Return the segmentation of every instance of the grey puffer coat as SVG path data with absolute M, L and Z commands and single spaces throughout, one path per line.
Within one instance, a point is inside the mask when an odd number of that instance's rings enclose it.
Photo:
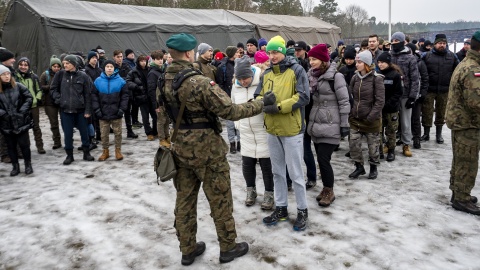
M 339 72 L 336 72 L 337 67 L 336 63 L 331 63 L 329 69 L 323 74 L 318 77 L 317 91 L 312 92 L 313 105 L 309 117 L 309 122 L 307 128 L 307 133 L 311 136 L 314 143 L 318 143 L 339 144 L 341 136 L 340 133 L 340 127 L 349 127 L 348 118 L 350 111 L 349 95 L 347 86 L 343 74 Z M 333 80 L 335 89 L 331 89 L 329 81 Z M 308 77 L 312 76 L 311 71 L 308 71 Z
M 401 69 L 403 73 L 402 77 L 404 90 L 402 98 L 417 98 L 420 90 L 420 74 L 418 70 L 417 60 L 415 56 L 412 55 L 409 48 L 405 47 L 401 52 L 396 53 L 392 51 L 390 52 L 392 57 L 392 63 L 398 65 Z

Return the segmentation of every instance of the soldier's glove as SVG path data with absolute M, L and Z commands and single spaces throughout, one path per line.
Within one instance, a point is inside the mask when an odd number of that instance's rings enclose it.
M 264 104 L 263 112 L 269 114 L 277 114 L 279 112 L 279 108 L 278 108 L 277 104 L 271 104 L 273 105 L 269 105 L 265 106 Z
M 123 117 L 124 113 L 123 110 L 119 109 L 117 113 L 117 116 L 122 117 Z
M 272 105 L 276 103 L 276 97 L 274 93 L 271 91 L 267 91 L 269 92 L 266 92 L 263 98 L 264 107 L 265 106 Z
M 340 129 L 340 133 L 342 138 L 348 136 L 350 131 L 350 128 L 348 127 L 341 127 Z
M 413 98 L 408 98 L 407 102 L 406 100 L 405 108 L 409 109 L 413 108 L 415 104 L 415 100 L 417 99 Z

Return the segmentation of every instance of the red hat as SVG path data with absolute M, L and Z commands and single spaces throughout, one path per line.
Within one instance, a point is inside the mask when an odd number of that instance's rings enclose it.
M 224 57 L 223 53 L 221 52 L 217 52 L 214 57 L 215 60 L 222 60 Z
M 318 59 L 324 62 L 329 62 L 330 60 L 330 58 L 326 44 L 319 44 L 314 47 L 308 52 L 308 57 L 313 57 Z

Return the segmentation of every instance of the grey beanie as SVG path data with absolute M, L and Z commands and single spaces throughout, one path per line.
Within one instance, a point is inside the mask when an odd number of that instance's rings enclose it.
M 392 34 L 391 41 L 392 41 L 396 39 L 400 41 L 400 42 L 404 42 L 405 40 L 405 34 L 402 32 L 394 32 L 396 33 Z
M 246 54 L 241 58 L 239 58 L 235 59 L 234 73 L 236 78 L 239 79 L 253 77 L 254 74 L 252 70 L 249 58 Z
M 356 56 L 356 60 L 360 60 L 361 61 L 364 63 L 369 66 L 372 65 L 372 53 L 368 50 L 366 50 L 360 53 Z
M 63 60 L 68 62 L 76 67 L 77 67 L 78 63 L 77 61 L 77 57 L 74 55 L 71 54 L 66 56 L 65 57 Z
M 206 43 L 200 43 L 198 47 L 198 51 L 199 55 L 203 55 L 205 53 L 209 50 L 212 49 L 213 51 L 213 48 L 209 45 Z
M 6 72 L 7 72 L 11 73 L 10 69 L 7 67 L 3 65 L 0 65 L 0 75 Z

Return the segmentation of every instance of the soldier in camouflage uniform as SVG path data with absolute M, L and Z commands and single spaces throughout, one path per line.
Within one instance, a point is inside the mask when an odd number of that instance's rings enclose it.
M 480 31 L 476 31 L 471 40 L 471 50 L 468 51 L 466 57 L 457 67 L 452 76 L 449 91 L 445 118 L 447 125 L 452 131 L 452 142 L 453 156 L 452 165 L 450 173 L 450 188 L 452 192 L 451 202 L 454 209 L 476 215 L 480 215 L 480 208 L 476 206 L 477 198 L 470 195 L 471 191 L 474 187 L 478 169 L 480 142 Z
M 183 100 L 186 104 L 176 140 L 172 145 L 172 149 L 177 167 L 177 174 L 173 181 L 177 194 L 175 210 L 175 226 L 182 254 L 181 264 L 186 265 L 192 264 L 197 256 L 201 255 L 205 249 L 205 242 L 196 242 L 197 224 L 197 200 L 201 184 L 211 207 L 211 215 L 214 221 L 220 246 L 220 263 L 228 262 L 247 253 L 249 248 L 247 243 L 236 243 L 235 221 L 232 215 L 233 207 L 230 178 L 229 166 L 226 156 L 228 148 L 221 135 L 221 127 L 218 117 L 234 121 L 256 115 L 262 112 L 263 106 L 263 101 L 257 100 L 241 104 L 233 104 L 228 95 L 214 82 L 209 78 L 199 74 L 188 77 L 182 82 L 177 93 L 173 91 L 172 83 L 177 74 L 193 67 L 194 48 L 197 42 L 193 36 L 184 33 L 171 36 L 166 43 L 170 53 L 174 60 L 166 70 L 162 98 L 171 120 L 176 121 L 180 104 Z

